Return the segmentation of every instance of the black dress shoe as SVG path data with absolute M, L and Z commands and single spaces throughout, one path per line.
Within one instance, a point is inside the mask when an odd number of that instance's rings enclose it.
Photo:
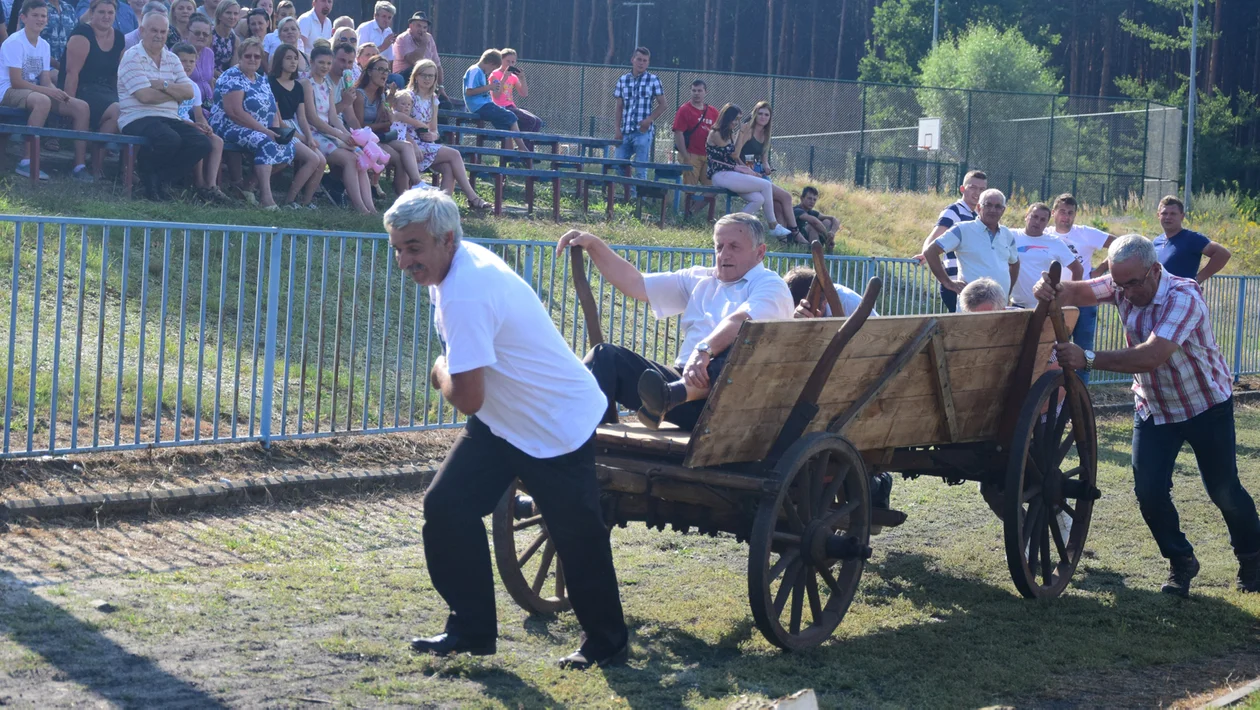
M 1200 564 L 1193 555 L 1186 557 L 1173 558 L 1169 560 L 1170 570 L 1168 580 L 1161 588 L 1161 592 L 1171 594 L 1185 598 L 1189 597 L 1192 579 L 1200 572 Z
M 650 369 L 643 371 L 637 384 L 637 390 L 642 406 L 637 412 L 638 420 L 650 429 L 658 429 L 666 412 L 685 401 L 685 388 L 679 387 L 677 393 L 658 371 Z
M 415 653 L 427 653 L 442 656 L 464 653 L 481 656 L 492 655 L 496 652 L 496 639 L 492 637 L 467 637 L 449 633 L 444 633 L 428 638 L 413 638 L 410 646 Z
M 625 664 L 628 660 L 629 646 L 628 642 L 616 651 L 602 658 L 596 658 L 589 656 L 581 649 L 559 660 L 557 664 L 561 669 L 586 670 L 593 666 L 606 667 Z

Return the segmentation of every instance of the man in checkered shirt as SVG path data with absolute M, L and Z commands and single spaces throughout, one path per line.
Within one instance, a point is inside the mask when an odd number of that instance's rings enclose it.
M 638 47 L 632 57 L 632 71 L 620 77 L 615 88 L 614 95 L 617 100 L 617 113 L 619 120 L 614 138 L 621 142 L 616 151 L 615 157 L 619 159 L 630 159 L 632 155 L 639 161 L 650 161 L 654 136 L 654 121 L 665 109 L 662 97 L 664 93 L 662 84 L 657 76 L 647 72 L 651 53 L 646 47 Z M 647 168 L 635 168 L 635 178 L 647 179 Z
M 1152 243 L 1141 235 L 1128 235 L 1115 240 L 1109 248 L 1110 274 L 1094 280 L 1058 284 L 1057 298 L 1062 305 L 1088 306 L 1106 302 L 1115 304 L 1125 325 L 1128 348 L 1094 353 L 1071 343 L 1055 345 L 1059 363 L 1065 368 L 1133 373 L 1136 410 L 1132 459 L 1139 508 L 1163 556 L 1170 561 L 1170 574 L 1161 591 L 1188 597 L 1191 581 L 1200 569 L 1192 547 L 1180 528 L 1178 513 L 1171 499 L 1173 465 L 1184 442 L 1191 445 L 1207 492 L 1224 517 L 1239 566 L 1237 586 L 1242 592 L 1260 592 L 1260 523 L 1253 500 L 1240 483 L 1237 468 L 1231 373 L 1215 341 L 1206 304 L 1196 280 L 1174 276 L 1162 270 Z M 1057 295 L 1043 276 L 1034 289 L 1038 300 L 1052 300 Z

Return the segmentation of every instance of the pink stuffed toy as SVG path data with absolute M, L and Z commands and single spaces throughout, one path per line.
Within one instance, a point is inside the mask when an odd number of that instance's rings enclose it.
M 355 151 L 358 157 L 358 168 L 376 173 L 383 172 L 389 160 L 389 156 L 378 145 L 379 139 L 370 128 L 365 127 L 351 131 L 351 135 L 357 147 Z

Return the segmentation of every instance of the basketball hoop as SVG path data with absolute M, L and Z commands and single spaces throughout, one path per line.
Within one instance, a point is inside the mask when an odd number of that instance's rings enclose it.
M 933 151 L 940 150 L 941 122 L 941 118 L 920 118 L 918 128 L 918 137 L 916 147 L 919 151 Z

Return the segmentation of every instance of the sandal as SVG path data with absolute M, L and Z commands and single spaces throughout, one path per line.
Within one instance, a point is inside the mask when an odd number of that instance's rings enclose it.
M 471 198 L 469 201 L 469 208 L 478 211 L 482 211 L 490 209 L 492 205 L 487 201 L 477 196 L 475 203 Z

